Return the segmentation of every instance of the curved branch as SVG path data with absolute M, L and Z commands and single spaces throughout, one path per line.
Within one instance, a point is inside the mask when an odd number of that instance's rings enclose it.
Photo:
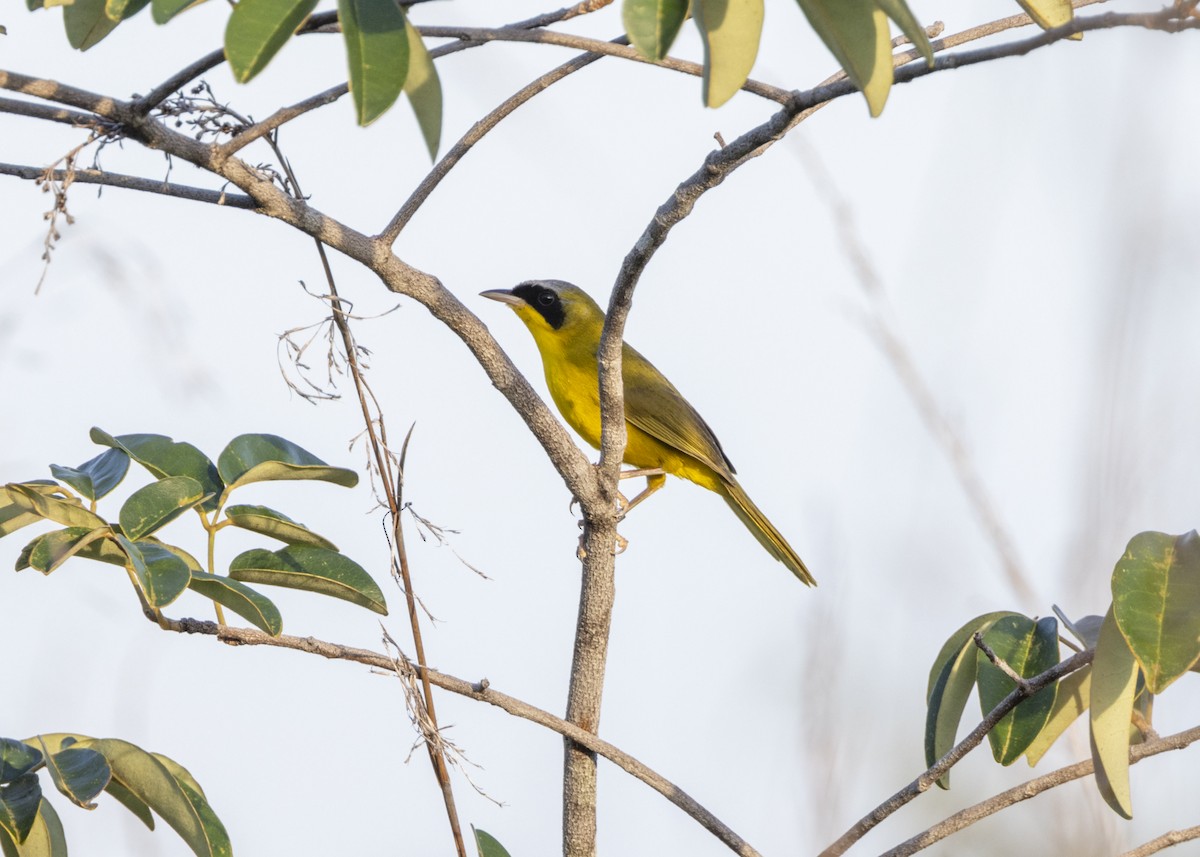
M 21 92 L 41 99 L 92 112 L 107 119 L 116 121 L 120 115 L 119 107 L 124 107 L 124 102 L 102 95 L 47 79 L 33 77 L 0 69 L 0 89 Z
M 1138 847 L 1123 853 L 1118 857 L 1145 857 L 1158 852 L 1174 845 L 1200 838 L 1200 826 L 1193 827 L 1179 830 L 1171 831 L 1145 843 Z
M 1000 720 L 1019 703 L 1046 686 L 1092 662 L 1094 649 L 1078 653 L 1048 670 L 1028 680 L 1026 688 L 1018 687 L 1005 697 L 972 732 L 930 768 L 902 789 L 862 818 L 836 841 L 821 852 L 820 857 L 838 857 L 880 822 L 930 788 L 969 752 L 979 745 Z
M 41 120 L 55 122 L 83 127 L 95 126 L 99 119 L 94 115 L 17 99 L 0 98 L 0 113 L 25 116 Z
M 100 185 L 160 194 L 171 197 L 249 210 L 256 209 L 255 201 L 248 196 L 170 183 L 164 181 L 92 169 L 54 170 L 48 172 L 43 168 L 16 164 L 0 163 L 0 175 L 9 175 L 29 180 L 37 181 L 48 177 L 56 181 L 62 181 L 68 177 L 75 183 Z
M 760 857 L 756 850 L 680 788 L 627 753 L 574 724 L 516 698 L 491 689 L 487 680 L 474 683 L 427 668 L 423 670 L 407 660 L 399 660 L 378 652 L 335 644 L 314 638 L 285 635 L 274 637 L 257 630 L 218 625 L 214 622 L 186 618 L 178 620 L 165 620 L 166 629 L 181 633 L 213 636 L 229 645 L 260 645 L 290 649 L 317 655 L 330 659 L 351 661 L 389 672 L 427 679 L 433 685 L 453 693 L 495 706 L 510 714 L 550 729 L 602 756 L 657 791 L 712 833 L 738 855 L 745 857 Z
M 144 116 L 193 79 L 216 67 L 225 61 L 224 49 L 220 48 L 211 52 L 173 75 L 153 89 L 144 97 L 136 96 L 131 102 L 131 107 L 136 114 Z
M 959 812 L 885 853 L 882 857 L 904 857 L 913 854 L 974 823 L 1007 807 L 1033 797 L 1050 789 L 1093 773 L 1093 761 L 1088 759 L 1033 779 Z M 1151 739 L 1132 747 L 1130 753 L 1130 763 L 1135 764 L 1145 758 L 1169 751 L 1182 749 L 1200 739 L 1200 725 L 1169 736 Z M 1123 856 L 1147 854 L 1183 840 L 1165 841 L 1172 833 L 1153 841 L 1161 844 L 1146 852 L 1138 849 Z M 1200 836 L 1199 831 L 1188 838 Z
M 270 133 L 277 128 L 313 110 L 335 102 L 349 92 L 348 84 L 343 83 L 301 101 L 293 105 L 280 109 L 265 119 L 243 128 L 227 142 L 218 146 L 222 157 L 228 157 L 252 142 Z

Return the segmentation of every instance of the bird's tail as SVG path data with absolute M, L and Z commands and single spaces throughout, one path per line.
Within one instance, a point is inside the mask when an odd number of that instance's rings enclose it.
M 806 585 L 815 586 L 816 582 L 800 557 L 773 525 L 751 500 L 736 481 L 720 479 L 716 488 L 739 518 L 769 553 L 786 566 Z

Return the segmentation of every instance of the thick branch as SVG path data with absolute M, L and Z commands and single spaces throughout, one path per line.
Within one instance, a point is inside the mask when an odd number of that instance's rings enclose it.
M 76 183 L 93 184 L 154 193 L 172 197 L 243 209 L 256 209 L 255 203 L 250 197 L 240 194 L 228 194 L 224 192 L 169 183 L 164 181 L 91 169 L 75 169 L 70 171 L 54 170 L 49 172 L 49 177 L 60 182 L 69 177 Z M 0 163 L 0 175 L 10 175 L 25 179 L 37 181 L 48 175 L 44 168 L 22 165 Z
M 0 98 L 0 113 L 24 116 L 42 120 L 83 127 L 94 126 L 99 120 L 95 115 L 88 113 L 83 113 L 61 108 L 52 107 L 38 103 L 15 99 Z
M 1014 804 L 1031 798 L 1050 789 L 1093 773 L 1093 761 L 1089 759 L 1033 779 L 959 812 L 882 855 L 882 857 L 904 857 L 913 854 L 982 819 Z M 1135 764 L 1145 758 L 1169 751 L 1182 749 L 1200 739 L 1200 726 L 1165 737 L 1152 739 L 1132 747 L 1130 753 L 1130 763 Z M 1175 842 L 1165 842 L 1158 847 L 1144 852 L 1139 850 L 1128 854 L 1150 853 Z
M 930 788 L 956 764 L 984 740 L 986 736 L 1004 716 L 1026 698 L 1052 683 L 1092 662 L 1095 651 L 1090 650 L 1076 654 L 1035 677 L 1028 679 L 1027 688 L 1018 687 L 1003 699 L 972 732 L 931 767 L 909 784 L 862 818 L 841 837 L 821 853 L 820 857 L 838 857 L 880 822 Z
M 214 636 L 229 645 L 259 645 L 291 649 L 335 660 L 351 661 L 389 672 L 401 671 L 429 681 L 433 685 L 453 693 L 495 706 L 512 715 L 535 723 L 560 734 L 608 760 L 657 791 L 711 832 L 737 854 L 747 857 L 758 857 L 758 852 L 680 788 L 627 753 L 574 724 L 520 700 L 490 688 L 487 679 L 474 684 L 429 668 L 423 670 L 409 662 L 369 650 L 344 646 L 310 637 L 283 635 L 273 637 L 261 631 L 219 625 L 213 622 L 185 618 L 178 620 L 166 620 L 168 630 L 184 633 Z

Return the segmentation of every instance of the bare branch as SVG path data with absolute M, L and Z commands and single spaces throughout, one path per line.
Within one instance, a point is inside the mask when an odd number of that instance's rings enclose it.
M 1017 705 L 1034 693 L 1092 662 L 1095 651 L 1089 650 L 1077 654 L 1027 681 L 1027 688 L 1017 687 L 997 705 L 971 733 L 924 773 L 861 819 L 836 841 L 821 852 L 820 857 L 838 857 L 878 824 L 931 787 L 974 748 L 979 745 L 1000 720 Z
M 256 208 L 254 201 L 248 196 L 170 183 L 163 181 L 93 169 L 77 169 L 71 172 L 71 180 L 76 183 L 101 185 L 160 194 L 172 197 L 242 209 L 252 210 Z M 4 163 L 0 163 L 0 175 L 8 175 L 36 181 L 48 176 L 57 182 L 67 178 L 67 171 L 57 170 L 47 172 L 44 168 Z
M 578 726 L 543 710 L 493 689 L 486 679 L 475 684 L 428 668 L 414 667 L 415 672 L 423 673 L 432 685 L 456 694 L 495 706 L 510 714 L 545 727 L 605 758 L 661 794 L 712 833 L 735 853 L 744 857 L 759 857 L 758 852 L 679 787 L 620 749 Z M 229 645 L 260 645 L 290 649 L 333 659 L 359 663 L 388 672 L 394 672 L 399 661 L 381 653 L 336 644 L 314 638 L 285 635 L 274 637 L 258 630 L 218 625 L 214 622 L 186 618 L 177 620 L 164 620 L 166 629 L 181 633 L 213 636 Z
M 94 114 L 82 113 L 62 108 L 57 108 L 37 103 L 14 99 L 0 98 L 0 113 L 25 116 L 46 121 L 56 122 L 74 126 L 87 127 L 94 126 L 99 120 Z
M 47 79 L 42 79 L 0 69 L 0 89 L 21 92 L 41 99 L 92 112 L 108 119 L 116 119 L 124 102 L 95 93 Z
M 228 141 L 220 146 L 222 156 L 232 155 L 250 143 L 268 134 L 285 124 L 315 109 L 334 103 L 349 92 L 348 84 L 343 83 L 301 101 L 293 105 L 280 109 L 267 118 L 244 128 Z
M 173 75 L 162 83 L 155 87 L 145 97 L 135 97 L 131 102 L 131 107 L 136 114 L 144 116 L 148 114 L 163 101 L 191 81 L 225 61 L 224 49 L 220 48 L 211 52 Z
M 973 636 L 973 640 L 976 646 L 981 650 L 991 663 L 1022 690 L 1027 697 L 1033 693 L 1030 687 L 1029 681 L 1020 675 L 985 642 L 982 632 L 976 631 Z
M 1200 838 L 1200 825 L 1189 828 L 1171 831 L 1145 843 L 1134 849 L 1122 853 L 1119 857 L 1145 857 L 1158 852 L 1174 845 Z
M 961 811 L 887 852 L 880 857 L 903 857 L 913 854 L 982 819 L 1014 804 L 1031 798 L 1050 789 L 1093 773 L 1093 761 L 1088 759 L 1035 778 Z M 1200 740 L 1200 725 L 1163 738 L 1154 739 L 1132 746 L 1130 753 L 1130 763 L 1135 764 L 1145 758 L 1169 751 L 1182 749 Z M 1175 842 L 1167 842 L 1158 847 L 1164 847 Z M 1197 838 L 1199 832 L 1188 838 Z M 1141 850 L 1122 856 L 1127 857 Z

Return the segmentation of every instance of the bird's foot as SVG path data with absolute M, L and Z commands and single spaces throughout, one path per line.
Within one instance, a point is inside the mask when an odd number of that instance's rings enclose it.
M 616 542 L 613 551 L 614 556 L 624 553 L 630 542 L 618 533 L 614 533 Z M 583 561 L 588 555 L 584 545 L 585 535 L 581 533 L 578 543 L 576 554 L 578 560 Z M 580 520 L 578 524 L 581 529 L 584 527 L 584 521 Z

